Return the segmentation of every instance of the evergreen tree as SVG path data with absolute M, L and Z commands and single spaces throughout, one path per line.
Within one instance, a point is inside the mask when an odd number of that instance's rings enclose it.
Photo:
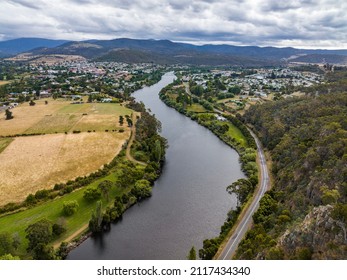
M 187 257 L 188 260 L 195 260 L 197 259 L 195 247 L 193 245 L 190 251 L 189 250 L 189 255 Z

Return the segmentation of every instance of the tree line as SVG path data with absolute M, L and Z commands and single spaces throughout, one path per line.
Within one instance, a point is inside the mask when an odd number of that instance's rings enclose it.
M 330 73 L 326 78 L 331 80 L 325 86 L 330 93 L 316 96 L 316 92 L 301 98 L 292 98 L 253 106 L 243 115 L 243 120 L 253 126 L 265 147 L 271 152 L 273 162 L 272 171 L 274 178 L 274 187 L 262 198 L 258 211 L 253 215 L 254 225 L 240 245 L 236 257 L 247 259 L 259 258 L 274 259 L 295 259 L 310 258 L 345 259 L 347 255 L 345 239 L 337 236 L 346 236 L 347 220 L 347 109 L 347 92 L 339 86 L 347 83 L 347 72 L 342 73 Z M 290 244 L 283 241 L 284 232 L 295 234 L 293 225 L 302 222 L 305 217 L 313 216 L 313 211 L 318 209 L 325 209 L 326 213 L 325 222 L 331 221 L 331 228 L 323 228 L 320 236 L 325 236 L 325 241 L 317 244 L 314 240 L 312 233 L 303 233 Z

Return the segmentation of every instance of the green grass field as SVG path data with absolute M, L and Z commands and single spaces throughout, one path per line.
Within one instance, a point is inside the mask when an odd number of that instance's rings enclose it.
M 14 140 L 11 138 L 0 138 L 0 153 L 5 150 L 5 148 Z
M 246 148 L 247 146 L 247 141 L 245 137 L 242 133 L 237 127 L 230 123 L 228 123 L 229 129 L 227 133 L 227 135 L 236 139 L 242 146 Z
M 202 105 L 198 104 L 192 104 L 191 106 L 187 106 L 187 111 L 195 112 L 200 113 L 208 112 L 207 111 Z
M 92 108 L 92 104 L 91 103 L 79 104 L 73 104 L 67 103 L 67 105 L 61 108 L 57 113 L 60 114 L 79 114 L 88 113 L 90 112 Z
M 119 104 L 113 103 L 97 103 L 92 105 L 95 110 L 95 113 L 105 115 L 113 114 L 122 115 L 128 115 L 130 116 L 132 112 L 133 111 Z
M 208 113 L 204 114 L 199 114 L 199 119 L 207 123 L 211 123 L 212 122 L 216 124 L 221 125 L 227 124 L 229 126 L 229 130 L 226 133 L 226 135 L 236 139 L 241 145 L 243 147 L 247 148 L 247 141 L 245 137 L 239 129 L 230 122 L 226 121 L 228 122 L 220 121 L 215 119 L 211 120 L 210 118 L 214 116 L 214 114 Z
M 88 224 L 92 213 L 94 210 L 96 205 L 96 201 L 92 202 L 88 202 L 82 197 L 86 187 L 84 187 L 71 193 L 43 203 L 30 209 L 25 210 L 17 213 L 0 217 L 0 232 L 18 233 L 22 241 L 21 245 L 17 253 L 21 256 L 25 256 L 26 254 L 27 241 L 25 237 L 25 229 L 30 225 L 44 218 L 49 220 L 54 223 L 60 218 L 64 218 L 66 220 L 67 230 L 59 239 L 53 241 L 54 243 L 61 242 L 79 230 L 84 225 Z M 64 202 L 73 200 L 76 200 L 79 205 L 78 211 L 71 216 L 67 217 L 63 215 L 62 211 Z M 128 191 L 124 189 L 113 187 L 108 203 L 104 197 L 102 200 L 104 210 L 109 205 L 113 204 L 114 197 L 119 196 Z M 117 172 L 116 172 L 94 182 L 88 186 L 98 186 L 99 183 L 105 180 L 109 180 L 115 182 L 117 178 Z M 137 168 L 143 169 L 145 167 L 139 166 Z

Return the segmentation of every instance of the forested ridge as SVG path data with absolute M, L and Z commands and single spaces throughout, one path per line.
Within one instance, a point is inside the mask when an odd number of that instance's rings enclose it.
M 261 200 L 259 209 L 253 217 L 254 225 L 239 247 L 236 258 L 251 259 L 347 259 L 347 237 L 346 233 L 347 223 L 347 91 L 341 90 L 341 86 L 347 83 L 346 72 L 329 73 L 322 91 L 327 93 L 316 95 L 321 92 L 316 88 L 312 89 L 311 96 L 299 98 L 292 98 L 253 106 L 243 115 L 244 120 L 254 128 L 264 145 L 270 152 L 273 160 L 272 171 L 274 180 L 272 189 Z

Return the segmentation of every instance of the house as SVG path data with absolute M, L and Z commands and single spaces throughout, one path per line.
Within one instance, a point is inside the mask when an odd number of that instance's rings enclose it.
M 217 114 L 215 114 L 215 115 L 217 119 L 217 120 L 222 121 L 227 121 L 227 119 Z
M 46 98 L 51 97 L 51 93 L 45 90 L 41 90 L 39 94 L 40 94 L 40 98 Z
M 82 96 L 80 95 L 72 95 L 70 96 L 72 100 L 77 100 L 82 98 Z

